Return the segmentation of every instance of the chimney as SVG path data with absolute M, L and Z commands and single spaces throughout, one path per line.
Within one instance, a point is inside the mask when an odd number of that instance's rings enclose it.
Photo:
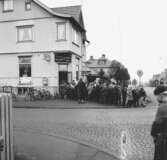
M 90 56 L 90 60 L 93 60 L 94 59 L 93 56 Z
M 102 54 L 102 59 L 105 59 L 106 57 L 106 55 L 104 54 Z

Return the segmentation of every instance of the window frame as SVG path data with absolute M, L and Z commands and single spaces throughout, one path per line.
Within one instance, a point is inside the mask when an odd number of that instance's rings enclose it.
M 56 23 L 57 31 L 57 36 L 56 41 L 66 41 L 67 39 L 67 34 L 66 36 L 67 31 L 66 22 L 58 22 Z M 59 38 L 59 33 L 58 26 L 60 25 L 64 25 L 64 30 L 65 28 L 64 34 L 64 38 L 60 39 Z
M 25 9 L 26 11 L 30 11 L 32 9 L 32 5 L 31 0 L 26 0 L 25 3 Z M 30 5 L 30 8 L 28 10 L 27 5 Z
M 27 75 L 27 78 L 31 78 L 32 76 L 32 56 L 31 55 L 29 56 L 18 56 L 19 72 L 19 78 L 23 78 L 25 76 L 21 76 L 20 71 L 20 66 L 23 65 L 30 65 L 30 76 Z M 30 58 L 30 62 L 29 63 L 27 62 L 20 62 L 20 58 Z
M 76 28 L 72 26 L 72 43 L 77 46 L 79 47 L 80 46 L 80 42 L 79 37 L 80 39 L 79 32 L 77 29 L 74 29 Z
M 14 0 L 3 0 L 3 6 L 2 4 L 3 8 L 3 12 L 12 12 L 14 9 Z M 5 1 L 8 2 L 6 1 L 11 1 L 12 3 L 12 8 L 8 9 L 5 9 Z
M 35 25 L 24 25 L 20 26 L 17 26 L 17 42 L 19 43 L 32 42 L 34 41 L 33 26 Z M 19 29 L 25 29 L 26 28 L 31 28 L 31 39 L 29 40 L 20 40 L 19 37 Z
M 75 57 L 76 61 L 76 80 L 79 80 L 79 78 L 80 74 L 79 76 L 80 70 L 80 58 L 79 57 Z

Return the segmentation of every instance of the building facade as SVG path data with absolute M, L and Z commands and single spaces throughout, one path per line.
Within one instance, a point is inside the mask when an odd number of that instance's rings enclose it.
M 87 70 L 89 74 L 94 75 L 98 75 L 101 70 L 103 70 L 105 76 L 108 76 L 109 74 L 109 72 L 108 72 L 111 67 L 111 65 L 112 61 L 106 58 L 105 53 L 104 55 L 103 53 L 101 57 L 97 59 L 92 56 L 89 57 L 91 58 L 87 61 L 86 62 Z
M 86 53 L 85 43 L 87 42 L 86 35 L 81 8 L 81 6 L 76 6 L 56 8 L 49 8 L 37 0 L 5 0 L 0 2 L 0 66 L 0 86 L 10 86 L 15 87 L 15 92 L 25 92 L 29 87 L 40 88 L 44 87 L 49 89 L 53 93 L 58 91 L 59 84 L 65 81 L 70 82 L 73 80 L 78 80 L 81 75 L 82 67 L 82 61 L 85 59 Z

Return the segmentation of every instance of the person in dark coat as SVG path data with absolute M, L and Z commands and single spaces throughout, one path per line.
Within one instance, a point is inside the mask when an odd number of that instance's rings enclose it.
M 155 160 L 167 160 L 167 126 L 167 87 L 161 84 L 154 90 L 154 93 L 157 97 L 157 99 L 159 103 L 159 107 L 158 107 L 154 122 L 153 122 L 151 130 L 151 136 L 153 137 L 155 146 L 154 159 Z
M 126 102 L 127 91 L 127 87 L 125 85 L 122 89 L 122 97 L 123 101 L 122 99 L 122 105 L 125 106 Z
M 82 79 L 81 77 L 77 85 L 77 93 L 78 99 L 78 103 L 84 103 L 85 101 L 86 92 L 86 88 L 85 84 Z

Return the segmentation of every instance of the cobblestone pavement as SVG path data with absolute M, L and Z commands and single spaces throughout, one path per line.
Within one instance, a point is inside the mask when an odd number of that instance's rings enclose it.
M 153 121 L 156 109 L 155 107 L 150 107 L 146 108 L 117 109 L 97 110 L 94 109 L 90 110 L 83 109 L 81 110 L 74 109 L 76 110 L 61 110 L 57 109 L 53 110 L 31 109 L 14 109 L 14 131 L 20 131 L 38 133 L 45 135 L 56 136 L 67 139 L 84 144 L 89 145 L 113 155 L 120 159 L 121 155 L 121 133 L 124 131 L 126 134 L 126 142 L 124 150 L 125 150 L 126 158 L 129 160 L 152 160 L 154 148 L 152 138 L 150 135 L 150 129 L 152 121 Z

